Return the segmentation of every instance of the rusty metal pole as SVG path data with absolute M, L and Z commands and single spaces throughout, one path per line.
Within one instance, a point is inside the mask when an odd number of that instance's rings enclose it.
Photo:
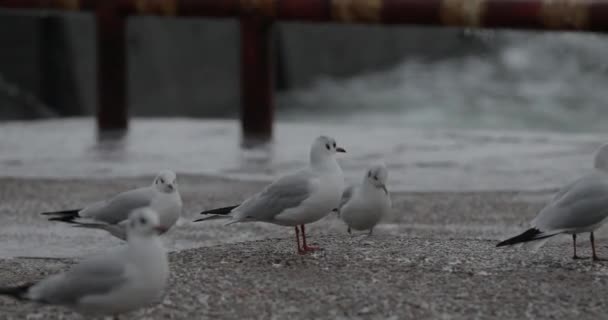
M 241 58 L 241 122 L 243 142 L 243 147 L 250 147 L 268 142 L 272 139 L 273 123 L 274 114 L 273 81 L 272 77 L 273 73 L 271 57 L 271 40 L 272 22 L 259 15 L 242 16 L 240 20 Z
M 118 0 L 99 1 L 95 10 L 97 31 L 97 121 L 98 133 L 100 137 L 122 135 L 126 132 L 128 125 L 127 98 L 126 63 L 126 16 L 119 11 Z

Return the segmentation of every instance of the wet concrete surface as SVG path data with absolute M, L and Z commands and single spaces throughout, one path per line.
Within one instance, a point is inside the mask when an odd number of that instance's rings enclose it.
M 326 250 L 300 257 L 296 254 L 293 229 L 259 223 L 224 226 L 222 222 L 190 223 L 200 210 L 235 203 L 262 187 L 263 183 L 237 181 L 199 176 L 180 176 L 180 189 L 184 202 L 184 215 L 182 224 L 163 237 L 170 252 L 171 278 L 165 298 L 160 304 L 128 315 L 127 319 L 182 319 L 193 318 L 250 319 L 299 319 L 322 318 L 392 319 L 415 318 L 438 319 L 499 319 L 600 318 L 608 311 L 608 262 L 595 263 L 589 260 L 571 260 L 571 245 L 567 236 L 556 237 L 536 253 L 520 248 L 495 249 L 497 241 L 520 231 L 555 190 L 524 192 L 436 192 L 393 193 L 394 211 L 370 238 L 364 234 L 348 235 L 343 224 L 332 214 L 307 228 L 311 240 Z M 0 285 L 14 285 L 35 280 L 66 269 L 79 257 L 122 244 L 101 231 L 83 230 L 45 220 L 36 214 L 43 211 L 77 207 L 129 188 L 149 183 L 151 177 L 106 180 L 0 179 Z M 0 297 L 0 319 L 79 319 L 79 315 L 60 307 L 39 306 Z M 598 237 L 600 255 L 608 256 L 607 239 L 601 230 Z M 578 242 L 582 256 L 590 256 L 587 239 Z
M 129 133 L 122 139 L 98 140 L 91 117 L 25 122 L 10 122 L 0 125 L 0 177 L 54 178 L 76 178 L 87 179 L 121 177 L 134 177 L 151 174 L 168 167 L 182 174 L 205 175 L 252 181 L 270 181 L 282 174 L 295 170 L 308 163 L 310 143 L 320 134 L 332 136 L 348 152 L 337 157 L 348 182 L 361 182 L 363 172 L 374 162 L 385 162 L 390 173 L 388 185 L 391 190 L 412 192 L 429 191 L 491 191 L 514 190 L 537 191 L 561 186 L 588 172 L 592 167 L 592 161 L 595 150 L 606 142 L 605 136 L 598 134 L 573 134 L 519 131 L 438 129 L 433 127 L 418 129 L 399 126 L 381 125 L 365 130 L 371 124 L 328 123 L 316 121 L 300 122 L 277 121 L 273 143 L 260 148 L 246 149 L 240 147 L 241 131 L 237 120 L 154 119 L 131 119 Z

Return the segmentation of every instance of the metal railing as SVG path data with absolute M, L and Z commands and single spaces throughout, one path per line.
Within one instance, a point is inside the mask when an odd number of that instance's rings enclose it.
M 97 122 L 99 131 L 126 130 L 128 126 L 126 79 L 126 17 L 133 15 L 150 15 L 180 17 L 215 17 L 240 19 L 241 67 L 241 127 L 245 141 L 268 141 L 272 136 L 274 112 L 273 85 L 270 40 L 273 21 L 329 22 L 398 25 L 418 25 L 549 30 L 573 30 L 597 32 L 608 32 L 608 1 L 582 0 L 0 0 L 0 8 L 17 9 L 43 9 L 81 11 L 91 11 L 96 15 L 97 36 L 97 83 L 98 87 Z

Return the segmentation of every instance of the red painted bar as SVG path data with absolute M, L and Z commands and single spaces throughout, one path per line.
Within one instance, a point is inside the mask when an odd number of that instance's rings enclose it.
M 489 27 L 523 28 L 543 28 L 543 24 L 539 17 L 540 12 L 542 5 L 539 1 L 529 1 L 513 0 L 511 1 L 489 1 L 486 7 L 486 12 L 483 18 L 483 25 Z
M 381 19 L 383 23 L 390 24 L 401 24 L 405 23 L 420 24 L 440 24 L 440 16 L 441 0 L 412 0 L 408 1 L 398 0 L 384 0 L 383 8 L 381 14 Z
M 318 21 L 331 21 L 331 12 L 330 1 L 324 0 L 293 1 L 277 0 L 276 4 L 277 8 L 277 16 L 283 19 L 288 20 Z
M 97 4 L 102 5 L 109 1 L 118 2 L 121 13 L 132 15 L 148 15 L 222 17 L 226 18 L 254 14 L 285 21 L 329 21 L 349 23 L 440 25 L 446 24 L 445 20 L 441 18 L 446 4 L 460 6 L 454 14 L 464 16 L 469 16 L 467 0 L 309 0 L 0 0 L 0 8 L 23 9 L 43 9 L 88 10 L 94 9 Z M 467 20 L 462 21 L 462 27 L 480 27 L 503 28 L 570 30 L 574 29 L 604 32 L 608 31 L 608 0 L 567 1 L 527 0 L 485 0 L 479 2 L 482 7 L 479 19 L 473 20 L 482 22 L 477 25 Z M 576 8 L 577 13 L 588 17 L 589 21 L 581 27 L 564 20 L 548 23 L 547 14 L 568 15 L 570 7 Z M 348 19 L 340 19 L 344 15 L 334 15 L 331 10 L 336 7 L 349 7 L 354 15 L 348 15 Z M 379 19 L 368 19 L 376 13 L 369 11 L 377 5 L 381 8 Z
M 200 13 L 205 12 L 207 17 L 237 17 L 240 13 L 240 0 L 179 0 L 177 5 L 179 14 L 181 16 L 200 16 Z
M 274 112 L 272 68 L 271 55 L 271 40 L 272 22 L 259 16 L 245 16 L 240 19 L 241 67 L 241 122 L 243 138 L 243 145 L 247 147 L 269 141 L 272 137 Z
M 589 24 L 591 30 L 608 30 L 608 1 L 598 1 L 591 4 L 589 11 Z
M 186 17 L 221 17 L 225 18 L 232 17 L 238 17 L 242 12 L 244 8 L 239 0 L 144 0 L 120 0 L 120 7 L 122 12 L 129 15 L 149 15 L 172 16 L 174 15 Z M 104 1 L 102 0 L 94 0 L 97 1 Z
M 102 4 L 98 5 L 95 12 L 96 16 L 97 48 L 97 121 L 98 129 L 102 132 L 109 132 L 114 131 L 118 132 L 125 131 L 128 127 L 126 65 L 126 17 L 120 14 L 117 8 L 117 0 L 107 0 Z
M 0 0 L 0 8 L 19 9 L 46 9 L 69 10 L 94 10 L 95 5 L 98 0 Z

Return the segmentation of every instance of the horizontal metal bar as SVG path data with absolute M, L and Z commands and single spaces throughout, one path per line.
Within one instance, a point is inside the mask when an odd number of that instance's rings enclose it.
M 608 31 L 608 1 L 600 0 L 117 0 L 121 13 L 129 15 L 155 15 L 164 16 L 235 17 L 254 14 L 280 21 L 324 22 L 419 25 L 502 28 L 525 29 L 572 30 L 603 32 Z M 108 0 L 0 0 L 0 8 L 31 9 L 92 10 L 97 4 Z
M 35 9 L 58 10 L 78 11 L 93 10 L 95 7 L 97 0 L 0 0 L 0 8 L 15 9 Z

